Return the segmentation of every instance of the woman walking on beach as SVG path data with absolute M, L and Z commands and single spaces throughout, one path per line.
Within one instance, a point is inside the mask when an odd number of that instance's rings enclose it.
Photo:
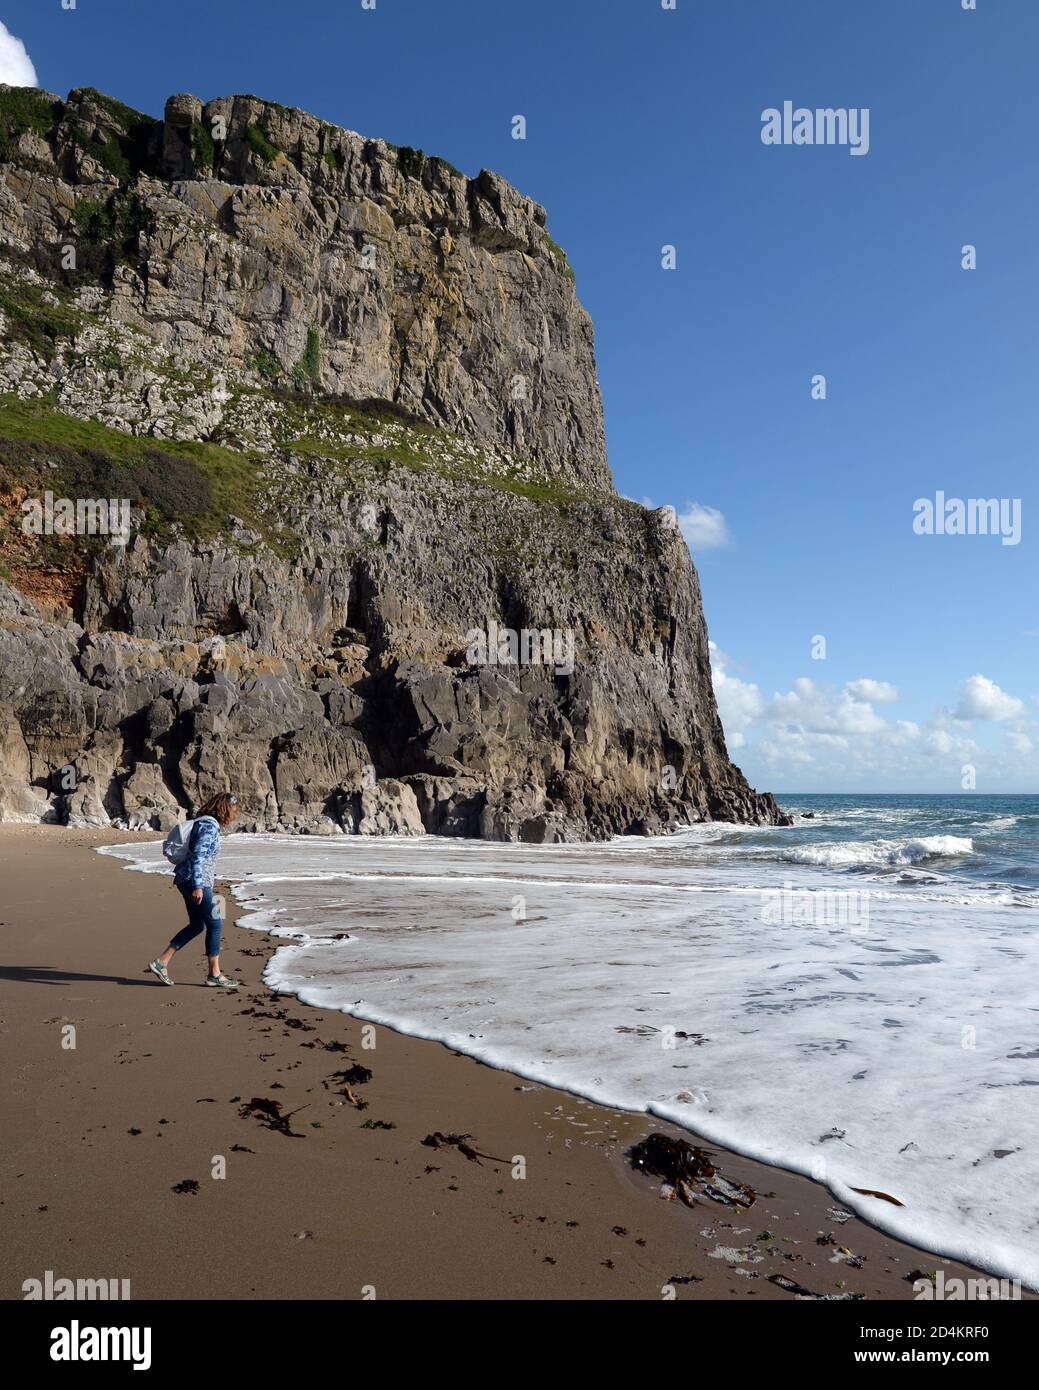
M 205 931 L 205 949 L 209 962 L 209 973 L 204 984 L 213 987 L 238 988 L 239 982 L 221 973 L 219 957 L 222 923 L 218 915 L 213 890 L 215 865 L 221 842 L 220 830 L 230 825 L 239 815 L 237 798 L 225 792 L 212 796 L 199 808 L 184 846 L 183 825 L 175 829 L 164 844 L 164 852 L 176 865 L 173 881 L 183 896 L 189 919 L 188 924 L 173 937 L 165 951 L 147 967 L 165 986 L 174 984 L 167 970 L 177 951 Z

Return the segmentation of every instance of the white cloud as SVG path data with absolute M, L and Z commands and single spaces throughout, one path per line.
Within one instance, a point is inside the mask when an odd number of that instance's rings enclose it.
M 759 721 L 770 726 L 774 746 L 799 744 L 810 740 L 821 746 L 847 746 L 848 738 L 890 730 L 903 740 L 917 727 L 903 721 L 895 726 L 888 725 L 872 708 L 869 699 L 856 698 L 855 687 L 872 689 L 876 698 L 889 701 L 898 694 L 890 683 L 865 680 L 852 682 L 841 691 L 819 687 L 808 677 L 797 678 L 789 692 L 775 694 L 767 702 L 757 685 L 729 674 L 730 659 L 711 640 L 710 645 L 714 691 L 727 740 L 734 746 L 745 747 L 747 730 Z
M 981 675 L 964 682 L 958 710 L 935 707 L 930 717 L 919 721 L 888 718 L 885 709 L 901 697 L 893 683 L 864 677 L 828 687 L 804 675 L 793 681 L 790 689 L 766 697 L 755 682 L 732 674 L 736 664 L 711 642 L 711 657 L 715 694 L 728 745 L 754 786 L 806 790 L 961 790 L 964 770 L 975 767 L 988 788 L 1029 786 L 1039 775 L 1039 726 L 1034 711 Z M 992 720 L 997 728 L 981 726 L 975 739 L 971 720 Z
M 729 660 L 711 640 L 709 644 L 711 655 L 713 683 L 716 700 L 729 746 L 735 748 L 744 746 L 744 732 L 764 711 L 765 703 L 758 686 L 728 674 L 726 668 Z
M 954 713 L 955 718 L 968 721 L 978 719 L 1000 722 L 1020 717 L 1025 711 L 1024 702 L 1008 694 L 992 681 L 981 674 L 976 674 L 965 681 L 960 693 L 959 703 Z
M 685 509 L 678 514 L 678 525 L 691 550 L 703 550 L 722 547 L 730 543 L 731 538 L 724 516 L 720 510 L 695 503 L 686 503 Z
M 23 42 L 11 34 L 4 24 L 0 21 L 0 82 L 13 86 L 37 86 L 37 74 Z
M 677 524 L 690 549 L 703 550 L 727 546 L 732 538 L 723 514 L 720 510 L 693 502 L 687 502 L 684 511 L 678 512 L 668 504 L 667 510 L 671 513 L 672 524 Z M 651 511 L 661 510 L 651 497 L 644 496 L 639 499 L 630 498 L 626 500 L 638 500 L 643 507 Z
M 822 734 L 855 735 L 876 732 L 885 727 L 885 721 L 874 712 L 869 702 L 855 698 L 846 690 L 839 693 L 819 687 L 809 678 L 802 677 L 795 680 L 792 690 L 785 694 L 775 694 L 766 711 L 768 719 L 780 725 L 794 725 L 806 731 Z
M 846 684 L 845 689 L 853 698 L 872 704 L 888 704 L 897 702 L 899 696 L 897 688 L 890 683 L 866 678 L 860 678 Z

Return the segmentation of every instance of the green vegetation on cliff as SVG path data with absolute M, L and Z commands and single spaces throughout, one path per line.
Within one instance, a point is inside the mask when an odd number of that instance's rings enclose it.
M 124 184 L 132 183 L 141 173 L 154 174 L 160 172 L 151 152 L 152 137 L 158 123 L 152 118 L 90 88 L 83 89 L 83 94 L 104 111 L 118 127 L 118 132 L 104 135 L 92 130 L 88 134 L 78 123 L 72 126 L 71 134 L 74 143 L 94 158 L 111 174 Z
M 190 141 L 193 159 L 196 169 L 204 173 L 212 171 L 215 163 L 216 153 L 216 147 L 212 135 L 203 122 L 195 122 L 192 126 L 190 134 Z
M 121 190 L 108 199 L 80 198 L 73 209 L 73 218 L 82 240 L 88 245 L 112 247 L 125 256 L 137 248 L 139 235 L 150 233 L 154 228 L 155 216 L 136 195 Z
M 574 272 L 565 250 L 546 232 L 546 243 L 552 255 L 556 260 L 560 267 L 573 283 L 575 277 Z
M 397 147 L 397 160 L 398 166 L 405 177 L 420 178 L 425 164 L 425 155 L 423 151 L 409 146 Z
M 316 387 L 320 386 L 321 371 L 320 348 L 320 332 L 315 326 L 308 329 L 306 346 L 303 355 L 293 369 L 292 377 L 295 384 L 302 389 L 308 387 Z
M 270 141 L 265 133 L 256 124 L 251 124 L 246 127 L 245 138 L 250 147 L 261 160 L 268 163 L 272 162 L 278 157 L 279 151 Z
M 23 134 L 30 132 L 45 139 L 53 138 L 64 109 L 64 103 L 50 99 L 46 94 L 34 88 L 11 88 L 0 92 L 0 157 L 6 152 L 6 148 Z
M 5 325 L 0 341 L 20 342 L 49 362 L 53 360 L 60 341 L 74 336 L 86 321 L 86 316 L 74 306 L 70 293 L 35 285 L 15 276 L 6 275 L 0 268 L 0 309 Z
M 279 398 L 279 428 L 275 451 L 245 450 L 214 442 L 159 440 L 135 435 L 61 412 L 52 398 L 21 400 L 12 395 L 0 395 L 0 488 L 7 496 L 52 494 L 74 498 L 125 498 L 146 514 L 139 533 L 165 542 L 179 534 L 190 540 L 231 539 L 229 520 L 236 517 L 281 556 L 297 555 L 305 541 L 286 521 L 286 503 L 304 504 L 326 485 L 344 495 L 367 490 L 380 479 L 420 474 L 449 485 L 462 486 L 470 500 L 482 492 L 493 511 L 495 495 L 511 495 L 560 512 L 587 500 L 582 494 L 523 476 L 519 463 L 510 471 L 492 473 L 463 451 L 464 439 L 385 410 L 363 410 L 328 402 L 302 401 L 291 395 Z M 0 538 L 0 549 L 9 565 L 26 563 L 14 533 L 20 518 L 10 508 Z M 55 539 L 39 546 L 33 563 L 53 565 L 66 542 Z M 278 460 L 297 459 L 295 472 Z
M 143 533 L 167 538 L 175 522 L 186 536 L 203 540 L 224 532 L 232 514 L 267 537 L 276 548 L 280 544 L 276 530 L 265 525 L 259 501 L 260 462 L 255 456 L 207 442 L 162 441 L 130 435 L 103 425 L 63 414 L 47 401 L 21 401 L 11 395 L 0 397 L 0 466 L 5 490 L 37 484 L 56 495 L 75 497 L 125 497 L 146 511 Z

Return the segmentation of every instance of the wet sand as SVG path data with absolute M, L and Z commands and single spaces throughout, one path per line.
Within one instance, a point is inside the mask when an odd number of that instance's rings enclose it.
M 222 964 L 244 984 L 236 993 L 205 988 L 201 937 L 176 958 L 172 990 L 143 971 L 184 920 L 180 896 L 160 877 L 131 872 L 93 847 L 134 838 L 126 833 L 0 825 L 0 1044 L 4 1063 L 0 1085 L 0 1207 L 5 1253 L 0 1298 L 21 1299 L 23 1280 L 53 1277 L 128 1279 L 135 1299 L 745 1299 L 794 1301 L 799 1296 L 776 1277 L 820 1295 L 913 1300 L 911 1273 L 943 1270 L 946 1280 L 979 1272 L 898 1242 L 847 1213 L 820 1184 L 709 1146 L 721 1175 L 758 1193 L 749 1210 L 735 1209 L 700 1195 L 692 1207 L 661 1197 L 662 1182 L 631 1170 L 625 1152 L 650 1131 L 692 1137 L 655 1119 L 604 1108 L 482 1065 L 440 1046 L 274 995 L 259 980 L 275 941 L 237 926 L 231 901 Z M 240 1109 L 254 1098 L 277 1102 L 292 1118 L 287 1136 Z M 465 1133 L 480 1159 L 423 1139 Z M 335 1075 L 359 1065 L 372 1075 L 346 1084 Z

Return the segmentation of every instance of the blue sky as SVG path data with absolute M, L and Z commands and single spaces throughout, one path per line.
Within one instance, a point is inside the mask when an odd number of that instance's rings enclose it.
M 656 0 L 378 0 L 373 12 L 356 0 L 182 0 L 170 7 L 130 0 L 0 0 L 0 20 L 24 42 L 42 85 L 58 92 L 90 84 L 158 116 L 167 94 L 251 91 L 363 132 L 439 153 L 471 174 L 491 167 L 548 208 L 550 228 L 575 265 L 578 294 L 594 318 L 611 464 L 619 490 L 685 515 L 717 655 L 716 687 L 733 754 L 755 784 L 777 790 L 961 790 L 964 766 L 974 766 L 978 792 L 1035 791 L 1039 785 L 1039 614 L 1032 528 L 1039 412 L 1036 388 L 1039 224 L 1034 91 L 1039 19 L 1036 0 L 900 0 L 677 0 L 673 11 Z M 856 157 L 845 147 L 763 145 L 760 113 L 787 100 L 806 107 L 870 108 L 870 153 Z M 950 498 L 1021 498 L 1021 542 L 1003 546 L 998 536 L 914 535 L 913 502 L 941 490 Z M 961 246 L 977 245 L 978 269 L 961 269 Z M 811 377 L 826 374 L 827 400 L 811 400 Z M 511 139 L 513 115 L 527 117 L 527 140 Z M 661 269 L 663 246 L 676 247 L 677 269 Z M 826 659 L 812 659 L 814 636 L 826 638 Z

